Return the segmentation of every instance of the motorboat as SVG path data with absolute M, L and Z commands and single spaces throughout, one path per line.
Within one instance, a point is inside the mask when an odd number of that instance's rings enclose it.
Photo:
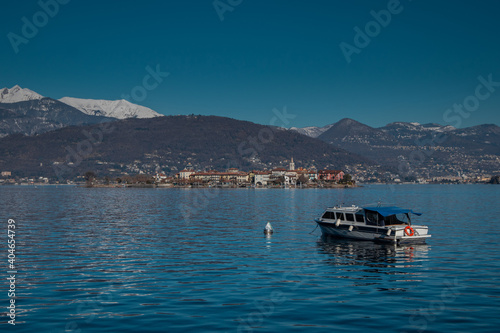
M 323 235 L 361 240 L 367 240 L 379 242 L 387 242 L 399 244 L 410 243 L 425 243 L 426 239 L 430 237 L 427 226 L 412 224 L 411 215 L 421 216 L 422 214 L 409 209 L 392 206 L 372 206 L 360 207 L 354 205 L 350 206 L 336 206 L 327 208 L 324 212 L 321 217 L 314 219 L 321 229 Z

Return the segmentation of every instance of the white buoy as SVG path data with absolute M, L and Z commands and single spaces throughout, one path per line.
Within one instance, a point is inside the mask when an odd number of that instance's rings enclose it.
M 265 225 L 264 233 L 267 234 L 271 234 L 273 233 L 273 229 L 270 223 L 271 222 L 267 222 L 266 227 Z
M 350 233 L 353 229 L 353 226 L 351 225 L 348 230 L 349 230 Z
M 340 227 L 339 226 L 341 222 L 341 221 L 342 220 L 338 219 L 335 224 L 336 227 Z

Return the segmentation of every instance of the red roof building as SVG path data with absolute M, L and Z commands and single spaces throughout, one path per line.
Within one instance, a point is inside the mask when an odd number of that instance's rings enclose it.
M 318 179 L 320 180 L 333 181 L 337 181 L 337 182 L 342 180 L 344 176 L 344 172 L 340 170 L 321 170 L 319 171 L 318 172 Z

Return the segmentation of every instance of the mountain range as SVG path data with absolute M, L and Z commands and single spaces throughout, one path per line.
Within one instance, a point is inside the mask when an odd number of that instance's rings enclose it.
M 90 124 L 117 119 L 158 117 L 162 115 L 148 108 L 122 100 L 111 101 L 105 100 L 82 99 L 69 97 L 64 97 L 58 100 L 43 96 L 29 89 L 16 86 L 0 89 L 0 138 L 10 134 L 19 133 L 27 135 L 33 135 L 68 126 Z
M 31 90 L 22 88 L 17 85 L 9 89 L 5 88 L 0 90 L 0 103 L 13 103 L 25 101 L 41 99 L 43 96 Z
M 369 177 L 390 179 L 399 176 L 404 179 L 427 178 L 436 176 L 496 174 L 500 173 L 500 128 L 492 123 L 462 129 L 434 124 L 395 122 L 376 129 L 349 118 L 321 127 L 289 128 L 269 127 L 228 118 L 209 116 L 163 116 L 150 109 L 125 101 L 88 100 L 66 97 L 56 100 L 17 86 L 0 90 L 0 170 L 11 170 L 20 175 L 49 174 L 55 165 L 65 165 L 69 152 L 74 151 L 76 146 L 87 140 L 84 134 L 108 123 L 117 130 L 104 136 L 102 144 L 97 145 L 81 162 L 67 165 L 68 178 L 89 170 L 94 170 L 112 174 L 116 172 L 174 172 L 189 163 L 201 170 L 210 168 L 225 169 L 231 162 L 244 170 L 269 168 L 284 163 L 293 157 L 298 166 L 342 169 Z
M 64 97 L 58 100 L 79 110 L 88 115 L 110 117 L 118 119 L 139 118 L 148 118 L 163 116 L 149 108 L 131 103 L 125 100 L 116 100 L 112 101 L 106 100 L 102 100 L 84 99 L 68 97 Z
M 299 128 L 295 127 L 291 127 L 290 130 L 295 131 L 301 134 L 314 138 L 316 138 L 331 128 L 334 124 L 330 124 L 322 127 L 313 127 L 315 126 Z
M 8 170 L 17 175 L 71 178 L 91 170 L 101 175 L 119 176 L 125 173 L 133 174 L 141 172 L 150 173 L 160 172 L 175 173 L 184 168 L 188 163 L 198 170 L 223 170 L 234 167 L 244 170 L 272 168 L 280 165 L 285 166 L 292 157 L 298 166 L 337 169 L 345 169 L 346 165 L 363 165 L 367 167 L 374 163 L 365 158 L 328 144 L 319 140 L 277 127 L 271 127 L 224 117 L 208 116 L 167 116 L 158 118 L 121 120 L 106 124 L 107 130 L 101 129 L 103 124 L 80 126 L 72 126 L 34 136 L 25 136 L 20 134 L 10 135 L 0 140 L 0 170 Z
M 0 138 L 9 135 L 18 133 L 31 136 L 69 126 L 88 124 L 92 124 L 114 120 L 113 118 L 92 116 L 86 114 L 66 104 L 50 98 L 42 98 L 40 99 L 27 100 L 13 103 L 0 103 Z
M 460 129 L 431 123 L 427 124 L 395 122 L 379 128 L 374 128 L 351 119 L 345 118 L 334 124 L 320 134 L 317 138 L 325 142 L 370 159 L 379 164 L 398 169 L 399 174 L 403 169 L 407 174 L 410 167 L 411 174 L 428 177 L 432 176 L 465 174 L 477 172 L 496 173 L 500 172 L 500 127 L 493 124 L 487 124 Z

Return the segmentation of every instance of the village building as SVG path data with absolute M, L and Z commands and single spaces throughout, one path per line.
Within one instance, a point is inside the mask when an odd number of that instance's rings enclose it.
M 181 170 L 178 175 L 180 179 L 189 179 L 191 175 L 195 173 L 195 171 L 191 169 L 183 169 L 185 170 Z
M 295 186 L 297 182 L 297 175 L 293 173 L 288 173 L 284 175 L 285 182 L 285 186 Z
M 318 174 L 316 170 L 308 170 L 307 172 L 307 176 L 308 176 L 310 180 L 315 181 L 318 179 Z
M 155 177 L 155 182 L 160 183 L 158 182 L 166 181 L 167 177 L 168 178 L 166 174 L 162 173 L 157 173 Z
M 340 170 L 322 170 L 318 171 L 318 179 L 322 181 L 337 181 L 337 182 L 341 181 L 344 177 L 344 172 Z
M 283 168 L 274 168 L 272 171 L 272 175 L 277 177 L 284 176 L 287 171 L 287 169 Z
M 250 179 L 249 173 L 243 172 L 220 172 L 212 170 L 212 171 L 192 173 L 189 178 L 194 181 L 204 182 L 225 183 L 249 183 Z
M 270 171 L 256 171 L 255 173 L 254 184 L 257 186 L 267 186 L 269 182 L 271 182 L 270 178 L 272 174 L 272 172 Z

